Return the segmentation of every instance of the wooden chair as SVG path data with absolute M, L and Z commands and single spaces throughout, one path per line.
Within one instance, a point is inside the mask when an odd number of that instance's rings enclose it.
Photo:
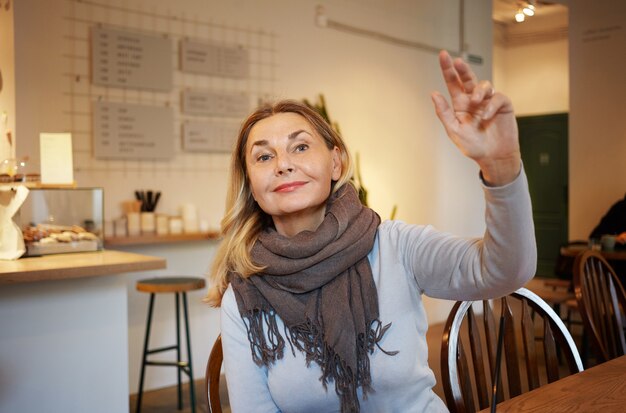
M 573 279 L 573 269 L 576 256 L 584 251 L 588 248 L 588 240 L 572 240 L 574 241 L 569 241 L 560 245 L 559 252 L 555 262 L 554 274 L 558 279 L 570 281 L 570 283 Z
M 207 364 L 205 378 L 205 387 L 207 394 L 207 411 L 210 413 L 222 413 L 219 388 L 220 384 L 221 369 L 223 358 L 221 335 L 218 336 L 212 348 Z
M 573 315 L 578 313 L 578 305 L 573 290 L 573 269 L 576 256 L 585 251 L 588 246 L 588 241 L 584 240 L 573 240 L 561 245 L 559 249 L 559 254 L 556 260 L 554 273 L 557 278 L 544 280 L 544 285 L 553 291 L 546 296 L 537 292 L 540 297 L 546 301 L 552 304 L 553 309 L 561 316 L 561 306 L 565 306 L 566 316 L 562 317 L 571 331 L 572 324 L 582 324 L 582 322 L 573 320 Z
M 503 355 L 500 369 L 501 373 L 497 389 L 497 402 L 505 400 L 560 378 L 584 370 L 576 345 L 560 317 L 552 310 L 548 304 L 531 291 L 521 288 L 510 295 L 497 300 L 482 300 L 482 315 L 477 315 L 474 307 L 480 307 L 479 302 L 467 301 L 457 302 L 452 309 L 444 328 L 441 356 L 442 383 L 448 408 L 453 413 L 472 413 L 489 407 L 495 369 L 498 331 L 494 315 L 504 313 Z M 561 366 L 557 354 L 557 344 L 565 361 L 565 366 Z M 540 334 L 535 333 L 540 329 Z
M 598 361 L 603 362 L 617 357 L 626 354 L 626 343 L 624 318 L 626 307 L 626 293 L 614 270 L 599 252 L 589 250 L 577 256 L 574 268 L 574 289 L 585 328 L 588 333 Z

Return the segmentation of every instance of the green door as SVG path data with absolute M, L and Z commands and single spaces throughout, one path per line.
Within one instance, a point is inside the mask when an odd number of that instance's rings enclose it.
M 538 252 L 538 262 L 537 275 L 550 277 L 554 275 L 554 269 L 560 246 L 568 241 L 568 114 L 555 114 L 550 115 L 519 117 L 518 122 L 520 138 L 521 154 L 528 179 L 533 208 L 533 213 Z

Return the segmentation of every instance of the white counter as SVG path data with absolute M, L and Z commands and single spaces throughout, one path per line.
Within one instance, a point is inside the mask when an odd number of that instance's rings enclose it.
M 67 254 L 0 262 L 0 412 L 100 412 L 107 413 L 128 412 L 128 297 L 125 277 L 117 275 L 129 271 L 143 271 L 165 268 L 165 259 L 136 254 L 112 251 L 101 251 L 92 253 Z

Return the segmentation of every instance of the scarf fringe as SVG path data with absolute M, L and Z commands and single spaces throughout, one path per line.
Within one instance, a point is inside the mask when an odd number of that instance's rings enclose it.
M 368 355 L 373 353 L 376 346 L 387 355 L 395 355 L 399 351 L 386 351 L 379 345 L 386 331 L 390 328 L 391 323 L 383 326 L 379 319 L 371 321 L 366 334 L 357 334 L 356 346 L 357 362 L 355 374 L 350 366 L 325 342 L 322 331 L 309 321 L 289 328 L 285 326 L 285 334 L 295 356 L 294 347 L 305 354 L 307 368 L 313 362 L 319 365 L 322 371 L 320 379 L 326 391 L 329 382 L 334 382 L 336 392 L 341 400 L 341 413 L 360 413 L 360 407 L 357 395 L 358 386 L 362 388 L 363 398 L 367 400 L 367 395 L 374 392 L 371 381 L 370 362 Z M 255 309 L 242 315 L 246 328 L 254 362 L 260 366 L 267 366 L 282 358 L 286 341 L 279 332 L 276 317 L 276 313 L 273 309 L 265 310 Z M 267 329 L 267 335 L 265 331 L 265 325 Z
M 282 359 L 284 347 L 284 340 L 278 330 L 276 319 L 276 314 L 273 309 L 265 310 L 254 309 L 241 316 L 246 327 L 249 342 L 251 349 L 253 361 L 259 366 L 268 366 L 278 359 Z M 267 334 L 264 333 L 264 325 L 267 325 Z

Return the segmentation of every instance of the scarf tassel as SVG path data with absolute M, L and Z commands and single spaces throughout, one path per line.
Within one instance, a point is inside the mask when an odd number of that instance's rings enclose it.
M 384 325 L 377 319 L 371 322 L 367 334 L 357 334 L 357 359 L 356 374 L 334 350 L 325 343 L 321 331 L 309 321 L 303 324 L 289 328 L 285 327 L 286 337 L 295 356 L 294 347 L 305 354 L 307 367 L 313 362 L 319 365 L 322 371 L 321 382 L 326 390 L 329 382 L 334 382 L 336 393 L 340 396 L 342 413 L 358 413 L 360 409 L 357 394 L 357 388 L 361 386 L 365 400 L 368 393 L 372 392 L 369 354 L 377 347 L 387 355 L 396 355 L 397 351 L 388 352 L 381 348 L 379 343 L 391 324 Z M 259 366 L 263 365 L 268 366 L 278 359 L 282 358 L 285 345 L 285 341 L 278 331 L 275 310 L 264 311 L 256 309 L 248 312 L 243 316 L 245 323 L 254 361 Z
M 263 311 L 256 309 L 248 312 L 242 316 L 247 332 L 252 354 L 253 361 L 259 366 L 268 366 L 278 359 L 282 359 L 284 346 L 284 340 L 278 331 L 276 320 L 276 314 L 274 310 Z M 264 334 L 264 325 L 267 326 L 267 334 Z

